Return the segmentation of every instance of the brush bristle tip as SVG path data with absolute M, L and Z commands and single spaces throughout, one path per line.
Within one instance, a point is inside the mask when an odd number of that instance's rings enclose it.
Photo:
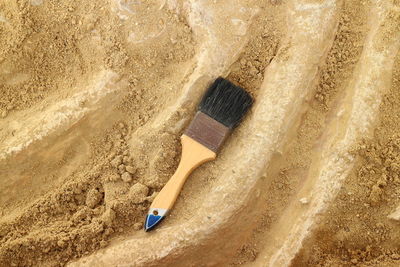
M 232 129 L 238 125 L 253 103 L 252 97 L 242 88 L 219 76 L 215 81 L 208 89 L 199 105 L 199 110 L 219 122 Z

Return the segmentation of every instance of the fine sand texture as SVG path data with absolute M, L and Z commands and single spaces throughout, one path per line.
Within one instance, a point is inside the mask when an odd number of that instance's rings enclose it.
M 263 267 L 350 266 L 400 266 L 400 0 L 151 0 L 62 0 L 1 0 L 0 5 L 0 266 L 183 266 L 259 266 Z M 180 137 L 195 113 L 198 102 L 209 84 L 221 75 L 246 89 L 255 99 L 254 106 L 241 124 L 227 140 L 217 159 L 198 168 L 188 179 L 171 213 L 153 232 L 143 232 L 143 223 L 151 202 L 175 171 L 181 155 Z

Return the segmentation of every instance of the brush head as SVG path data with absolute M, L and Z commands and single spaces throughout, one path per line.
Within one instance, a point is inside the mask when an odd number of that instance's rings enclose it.
M 253 101 L 252 97 L 243 89 L 240 87 L 223 78 L 219 77 L 215 81 L 208 89 L 201 101 L 199 105 L 199 110 L 229 128 L 232 129 L 238 125 L 243 117 L 252 105 Z
M 188 136 L 213 151 L 217 153 L 227 137 L 233 128 L 238 125 L 240 121 L 252 104 L 253 101 L 250 95 L 243 89 L 222 78 L 218 78 L 208 89 L 199 105 L 199 109 L 188 128 L 185 131 L 184 135 Z

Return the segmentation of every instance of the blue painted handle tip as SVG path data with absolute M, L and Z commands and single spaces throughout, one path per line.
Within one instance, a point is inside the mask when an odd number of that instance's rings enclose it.
M 159 224 L 164 218 L 166 216 L 161 216 L 152 214 L 148 214 L 146 217 L 144 228 L 145 231 L 147 232 L 155 228 L 155 226 Z

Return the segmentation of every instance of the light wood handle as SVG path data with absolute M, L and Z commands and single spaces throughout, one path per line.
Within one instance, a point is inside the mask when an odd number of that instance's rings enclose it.
M 181 160 L 177 169 L 174 175 L 170 179 L 167 183 L 158 194 L 151 205 L 150 211 L 157 213 L 157 209 L 165 210 L 162 215 L 165 216 L 174 204 L 187 178 L 194 169 L 205 162 L 210 161 L 216 158 L 216 153 L 201 144 L 193 139 L 185 135 L 181 136 L 182 150 L 182 155 Z

